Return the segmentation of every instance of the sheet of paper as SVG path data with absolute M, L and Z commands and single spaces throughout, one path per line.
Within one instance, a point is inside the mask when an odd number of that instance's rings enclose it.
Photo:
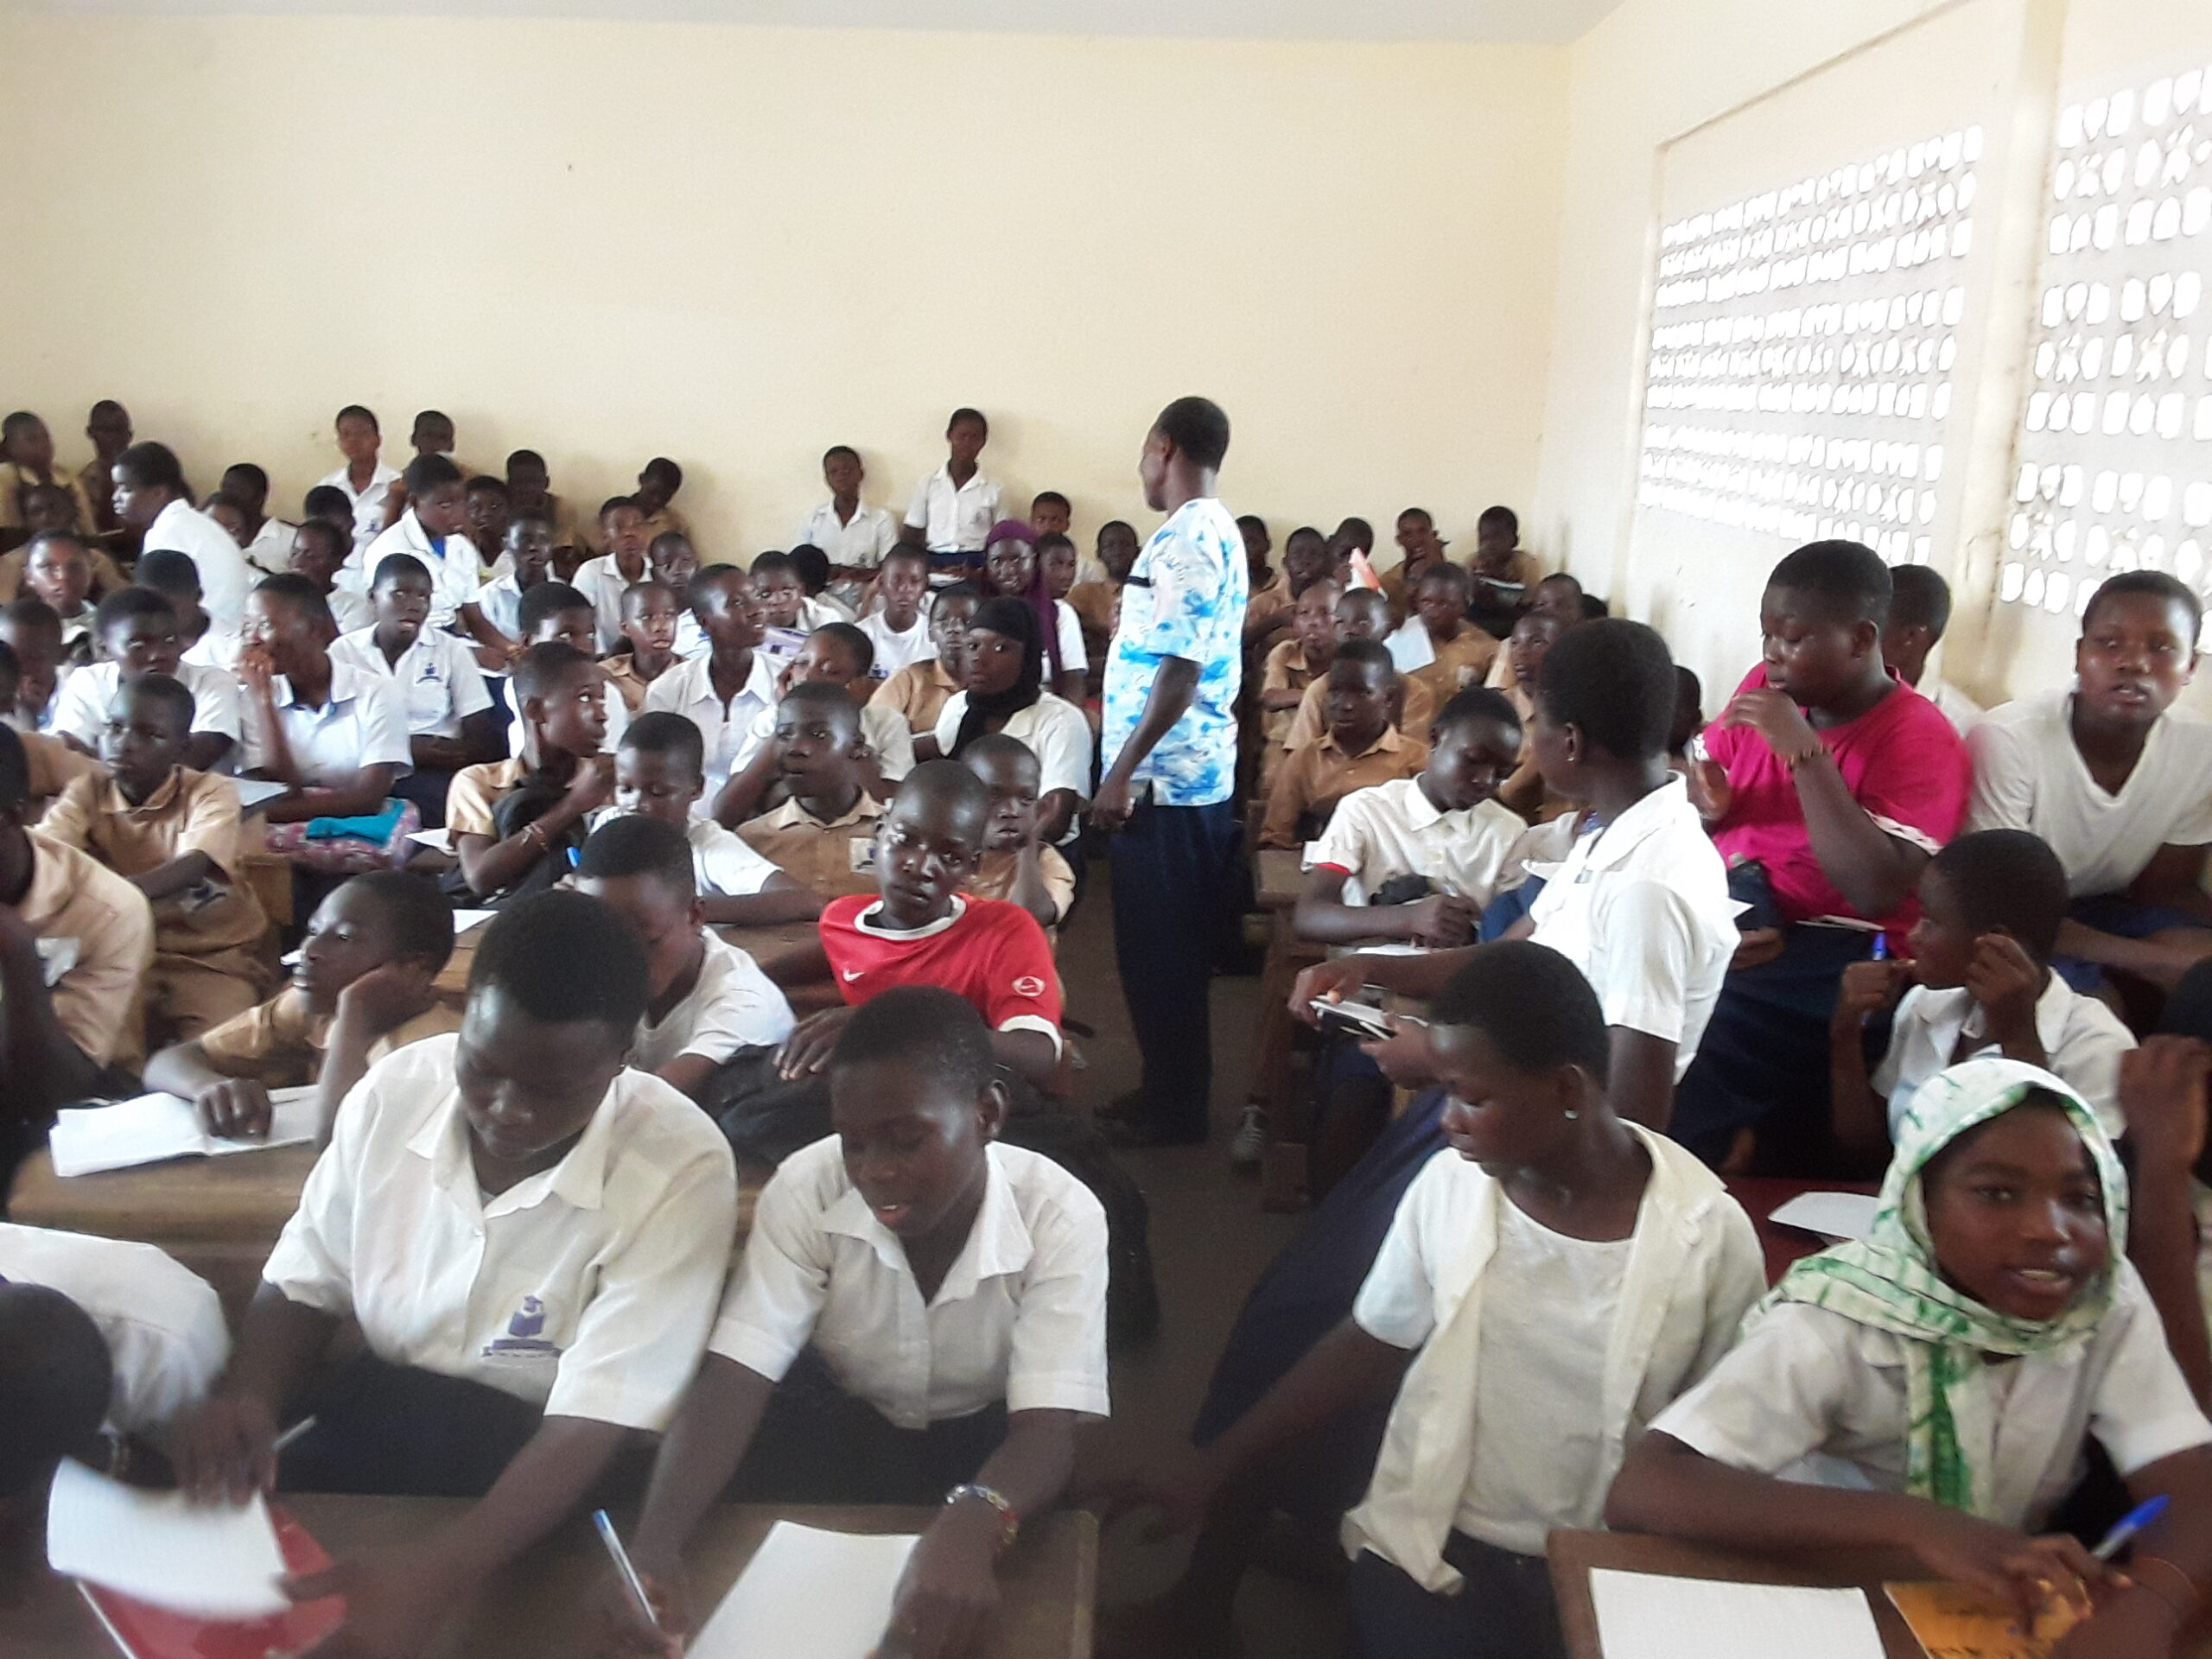
M 456 909 L 454 912 L 454 925 L 456 936 L 489 922 L 498 912 L 492 910 Z
M 116 1483 L 71 1459 L 58 1469 L 49 1498 L 47 1547 L 51 1569 L 159 1607 L 207 1618 L 251 1619 L 282 1612 L 291 1605 L 276 1585 L 286 1567 L 266 1504 L 258 1494 L 244 1508 L 189 1506 L 181 1494 L 146 1492 Z
M 1863 1591 L 1768 1585 L 1594 1569 L 1590 1582 L 1604 1659 L 1768 1659 L 1783 1653 L 1793 1659 L 1884 1659 L 1884 1649 L 1870 1605 Z
M 1875 1196 L 1837 1192 L 1808 1192 L 1791 1198 L 1770 1213 L 1772 1221 L 1822 1235 L 1833 1240 L 1864 1240 L 1871 1235 L 1878 1202 Z
M 57 1177 L 67 1178 L 137 1166 L 186 1156 L 234 1154 L 312 1141 L 317 1130 L 312 1087 L 270 1090 L 273 1112 L 271 1132 L 264 1139 L 219 1140 L 203 1133 L 191 1103 L 175 1095 L 156 1092 L 107 1105 L 64 1109 L 49 1132 L 49 1148 Z
M 442 853 L 451 853 L 453 849 L 451 830 L 442 827 L 425 830 L 412 833 L 405 838 L 410 842 Z
M 690 1659 L 864 1659 L 878 1647 L 888 1622 L 897 1586 L 918 1539 L 915 1535 L 842 1534 L 779 1521 L 688 1650 Z
M 238 778 L 232 779 L 238 793 L 243 810 L 249 812 L 288 792 L 288 786 L 278 782 L 245 778 Z

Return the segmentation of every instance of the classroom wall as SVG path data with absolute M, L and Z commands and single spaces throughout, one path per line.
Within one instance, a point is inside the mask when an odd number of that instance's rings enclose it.
M 1629 0 L 1573 48 L 1545 440 L 1528 539 L 1632 613 L 1658 622 L 1707 683 L 1710 711 L 1757 658 L 1756 609 L 1765 572 L 1789 543 L 1637 512 L 1636 495 L 1649 309 L 1661 222 L 1686 204 L 1667 197 L 1692 156 L 1707 165 L 1716 134 L 1735 138 L 1746 178 L 1760 171 L 1753 134 L 1777 136 L 1775 171 L 1849 162 L 1921 126 L 1936 132 L 1958 115 L 1928 103 L 1978 104 L 1987 134 L 1968 308 L 1947 435 L 1954 464 L 1932 563 L 1953 582 L 1957 611 L 1938 669 L 1988 703 L 2063 683 L 2070 672 L 2074 619 L 1997 602 L 2029 334 L 2037 302 L 2053 115 L 2064 92 L 2196 50 L 2212 58 L 2212 13 L 2190 0 L 1843 0 L 1779 7 L 1747 0 Z M 1872 64 L 1886 71 L 1878 87 L 1839 97 Z M 2212 704 L 2210 677 L 2191 696 L 2201 717 Z M 1955 37 L 1964 22 L 1974 35 L 1969 52 Z
M 0 272 L 0 404 L 45 412 L 74 465 L 92 398 L 124 399 L 141 435 L 172 442 L 202 489 L 232 460 L 260 461 L 286 505 L 336 462 L 327 424 L 340 403 L 365 401 L 383 416 L 387 456 L 403 463 L 411 412 L 436 405 L 457 418 L 461 461 L 487 467 L 522 444 L 547 453 L 558 489 L 594 505 L 660 451 L 687 467 L 683 506 L 711 556 L 782 544 L 820 492 L 818 454 L 840 441 L 868 457 L 870 499 L 897 508 L 942 453 L 949 409 L 978 404 L 995 423 L 984 465 L 1021 507 L 1042 486 L 1075 498 L 1079 531 L 1141 512 L 1133 467 L 1148 420 L 1171 397 L 1201 391 L 1228 408 L 1236 433 L 1224 495 L 1278 526 L 1362 512 L 1381 524 L 1419 499 L 1465 549 L 1483 505 L 1527 499 L 1537 476 L 1565 130 L 1567 49 L 1552 46 L 1164 41 L 448 17 L 71 18 L 0 15 L 0 108 L 12 112 L 9 236 Z

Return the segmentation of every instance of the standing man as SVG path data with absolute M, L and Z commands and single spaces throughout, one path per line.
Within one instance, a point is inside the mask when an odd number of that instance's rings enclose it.
M 1166 406 L 1147 436 L 1138 467 L 1148 507 L 1169 515 L 1140 554 L 1122 591 L 1120 620 L 1104 673 L 1101 754 L 1110 758 L 1094 802 L 1094 821 L 1115 836 L 1111 852 L 1117 965 L 1143 1062 L 1143 1085 L 1124 1107 L 1119 1127 L 1129 1144 L 1200 1144 L 1207 1138 L 1211 1077 L 1209 984 L 1218 919 L 1230 899 L 1236 842 L 1232 798 L 1237 754 L 1236 708 L 1242 673 L 1241 627 L 1249 594 L 1245 555 L 1236 521 L 1214 493 L 1230 432 L 1224 411 L 1206 398 L 1186 397 Z

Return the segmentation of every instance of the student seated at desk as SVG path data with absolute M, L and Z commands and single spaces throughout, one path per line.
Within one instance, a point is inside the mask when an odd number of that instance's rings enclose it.
M 649 995 L 647 961 L 626 924 L 595 899 L 557 891 L 537 895 L 492 921 L 475 956 L 461 1032 L 415 1044 L 379 1063 L 355 1088 L 268 1263 L 223 1380 L 175 1435 L 180 1484 L 202 1502 L 235 1502 L 263 1488 L 482 1497 L 449 1521 L 285 1586 L 298 1599 L 343 1594 L 347 1624 L 333 1643 L 377 1656 L 413 1654 L 492 1575 L 569 1516 L 632 1434 L 664 1430 L 696 1368 L 729 1262 L 737 1209 L 734 1163 L 715 1125 L 668 1084 L 624 1065 Z M 315 1372 L 349 1317 L 366 1344 L 316 1387 Z M 280 1425 L 305 1412 L 316 1424 L 279 1458 L 272 1447 Z
M 450 958 L 454 938 L 453 913 L 432 881 L 405 871 L 379 870 L 353 877 L 329 893 L 309 919 L 289 982 L 268 1001 L 190 1039 L 158 1052 L 146 1064 L 145 1085 L 189 1099 L 208 1133 L 233 1138 L 266 1135 L 272 1119 L 270 1090 L 319 1085 L 321 1142 L 327 1145 L 338 1106 L 370 1065 L 408 1044 L 457 1029 L 459 1017 L 439 999 L 435 982 Z
M 704 653 L 709 648 L 707 639 L 694 614 L 690 596 L 690 582 L 701 569 L 701 560 L 687 533 L 666 531 L 654 537 L 647 547 L 647 558 L 652 579 L 668 588 L 676 600 L 678 610 L 673 649 L 677 657 L 686 660 Z
M 458 614 L 462 628 L 477 641 L 488 671 L 502 672 L 516 653 L 530 642 L 520 619 L 524 594 L 550 580 L 554 531 L 550 520 L 540 511 L 521 511 L 511 515 L 501 545 L 509 570 L 486 582 Z
M 56 1465 L 64 1456 L 122 1474 L 114 1444 L 102 1445 L 102 1433 L 156 1442 L 178 1414 L 198 1405 L 227 1362 L 230 1342 L 220 1301 L 212 1286 L 152 1245 L 0 1222 L 0 1400 L 6 1402 L 7 1428 L 0 1439 L 0 1526 L 42 1503 Z
M 521 733 L 519 753 L 510 760 L 467 767 L 455 776 L 448 801 L 448 820 L 462 876 L 470 891 L 496 906 L 552 885 L 568 874 L 569 851 L 582 845 L 589 816 L 609 800 L 613 786 L 612 760 L 601 752 L 606 733 L 605 675 L 591 657 L 556 639 L 530 645 L 517 661 L 512 683 Z
M 735 818 L 720 810 L 720 798 L 734 768 L 750 756 L 749 738 L 755 717 L 778 702 L 775 666 L 761 650 L 765 613 L 751 577 L 734 566 L 717 564 L 701 571 L 691 582 L 690 605 L 710 647 L 705 654 L 686 660 L 656 679 L 648 690 L 645 708 L 683 714 L 698 726 L 704 738 L 708 785 L 701 816 L 714 816 L 727 827 L 735 828 Z
M 428 625 L 434 589 L 430 570 L 411 555 L 392 553 L 377 565 L 370 595 L 375 618 L 372 626 L 339 638 L 329 648 L 332 659 L 388 684 L 399 705 L 409 733 L 411 769 L 392 786 L 396 794 L 416 804 L 427 827 L 443 827 L 451 779 L 463 767 L 488 763 L 504 755 L 505 747 L 500 721 L 474 654 L 456 635 Z
M 1256 843 L 1259 848 L 1299 848 L 1325 826 L 1338 801 L 1354 791 L 1417 774 L 1428 763 L 1427 744 L 1400 734 L 1391 720 L 1402 683 L 1386 647 L 1372 640 L 1352 640 L 1338 646 L 1325 683 L 1326 729 L 1316 741 L 1294 748 L 1274 775 Z
M 1468 568 L 1471 579 L 1470 620 L 1500 639 L 1509 635 L 1520 613 L 1533 602 L 1540 573 L 1535 559 L 1519 547 L 1518 516 L 1509 507 L 1493 505 L 1478 518 L 1476 549 Z
M 1122 589 L 1141 550 L 1134 526 L 1117 518 L 1101 525 L 1096 536 L 1094 562 L 1101 575 L 1078 582 L 1066 594 L 1067 602 L 1077 612 L 1088 658 L 1094 662 L 1103 662 L 1117 625 Z
M 1388 603 L 1372 588 L 1343 587 L 1341 583 L 1334 613 L 1333 640 L 1338 646 L 1356 639 L 1381 642 L 1390 630 Z M 1319 740 L 1328 724 L 1324 706 L 1327 688 L 1325 674 L 1309 683 L 1282 741 L 1287 753 Z M 1402 678 L 1391 722 L 1401 734 L 1416 734 L 1426 730 L 1434 716 L 1435 701 L 1425 685 Z
M 366 598 L 340 584 L 338 579 L 352 546 L 346 531 L 330 518 L 309 515 L 296 531 L 286 569 L 307 579 L 323 594 L 340 636 L 372 625 L 373 618 Z
M 1759 1166 L 1810 1176 L 1832 1158 L 1827 1061 L 1830 1023 L 1844 967 L 1867 956 L 1878 932 L 1899 943 L 1914 914 L 1913 890 L 1929 858 L 1960 830 L 1970 772 L 1963 744 L 1942 713 L 1888 672 L 1879 645 L 1893 585 L 1881 556 L 1857 542 L 1829 540 L 1801 547 L 1774 567 L 1760 605 L 1764 656 L 1702 738 L 1707 757 L 1692 775 L 1704 815 L 1740 897 L 1764 887 L 1770 916 L 1746 934 L 1696 1067 L 1683 1079 L 1670 1132 L 1717 1165 L 1733 1154 L 1742 1130 L 1753 1129 Z
M 782 699 L 800 684 L 823 684 L 843 690 L 858 707 L 860 734 L 866 750 L 863 785 L 873 799 L 887 800 L 914 764 L 913 738 L 904 719 L 893 709 L 876 706 L 868 696 L 874 683 L 868 677 L 874 647 L 865 632 L 849 623 L 830 623 L 809 632 L 798 652 L 777 674 L 779 707 L 761 710 L 747 736 L 748 756 L 717 802 L 717 816 L 741 823 L 757 815 L 763 799 L 772 799 L 779 767 L 770 752 Z
M 1500 650 L 1499 642 L 1466 620 L 1469 585 L 1465 571 L 1440 556 L 1423 564 L 1410 580 L 1408 618 L 1388 642 L 1402 672 L 1420 681 L 1439 704 L 1461 689 L 1482 685 Z
M 944 758 L 937 752 L 935 733 L 939 716 L 950 698 L 963 690 L 967 632 L 982 598 L 979 588 L 963 580 L 937 590 L 928 613 L 931 653 L 892 673 L 869 700 L 871 706 L 894 710 L 904 715 L 915 741 L 917 759 Z
M 834 1135 L 788 1157 L 765 1189 L 699 1370 L 657 1459 L 634 1550 L 664 1628 L 658 1636 L 630 1624 L 632 1646 L 673 1654 L 698 1618 L 683 1591 L 683 1546 L 727 1486 L 741 1497 L 791 1502 L 942 1503 L 905 1573 L 890 1623 L 895 1651 L 944 1659 L 969 1652 L 998 1599 L 994 1567 L 1025 1521 L 1054 1504 L 1071 1474 L 1077 1421 L 1107 1415 L 1107 1224 L 1096 1198 L 1046 1157 L 997 1141 L 1009 1109 L 990 1035 L 975 1010 L 950 991 L 912 985 L 877 996 L 844 1024 L 829 1063 Z
M 647 550 L 650 537 L 644 528 L 644 514 L 633 498 L 618 495 L 602 503 L 598 517 L 601 550 L 578 567 L 572 584 L 591 601 L 595 614 L 598 651 L 613 651 L 622 639 L 621 617 L 623 595 L 631 586 L 651 576 Z
M 73 669 L 90 660 L 92 646 L 92 629 L 91 576 L 86 543 L 73 531 L 44 531 L 35 536 L 28 545 L 23 591 L 51 606 L 60 623 L 64 659 Z
M 1332 579 L 1321 579 L 1308 585 L 1288 609 L 1293 634 L 1270 647 L 1262 664 L 1259 694 L 1260 791 L 1263 797 L 1289 747 L 1287 737 L 1309 687 L 1325 677 L 1335 651 L 1335 608 L 1342 591 Z
M 1211 1521 L 1211 1547 L 1266 1522 L 1269 1484 L 1310 1459 L 1326 1463 L 1352 1409 L 1395 1394 L 1364 1498 L 1344 1520 L 1351 1606 L 1360 1651 L 1374 1659 L 1542 1658 L 1562 1651 L 1543 1550 L 1548 1529 L 1597 1525 L 1624 1445 L 1723 1355 L 1763 1285 L 1761 1251 L 1749 1219 L 1713 1175 L 1668 1138 L 1616 1116 L 1607 1096 L 1611 1045 L 1599 999 L 1565 957 L 1534 944 L 1503 941 L 1472 951 L 1433 1001 L 1425 1040 L 1433 1070 L 1450 1094 L 1441 1118 L 1446 1141 L 1407 1188 L 1349 1315 L 1208 1444 L 1122 1496 L 1158 1505 L 1179 1529 Z M 1168 1610 L 1186 1622 L 1179 1652 L 1221 1651 L 1232 1645 L 1227 1599 L 1186 1597 Z
M 786 988 L 833 983 L 848 1006 L 823 1011 L 802 1021 L 783 1049 L 780 1069 L 787 1079 L 822 1073 L 837 1039 L 860 1007 L 896 984 L 936 984 L 964 996 L 990 1023 L 993 1052 L 1009 1070 L 1041 1089 L 1051 1082 L 1062 1058 L 1060 985 L 1049 944 L 1034 918 L 1015 904 L 960 893 L 979 864 L 989 831 L 992 793 L 983 781 L 957 761 L 931 761 L 918 766 L 885 811 L 873 849 L 877 895 L 847 894 L 824 906 L 818 940 L 785 953 L 765 965 L 771 977 Z
M 632 927 L 647 954 L 651 1001 L 637 1031 L 629 1064 L 656 1075 L 696 1101 L 701 1098 L 715 1071 L 743 1048 L 777 1046 L 790 1035 L 796 1020 L 782 992 L 762 975 L 751 956 L 705 927 L 692 872 L 693 854 L 681 828 L 650 817 L 613 818 L 597 828 L 585 843 L 575 873 L 577 889 L 606 904 Z
M 1972 827 L 2027 829 L 2050 844 L 2067 870 L 2073 904 L 2057 947 L 2063 971 L 2079 989 L 2097 989 L 2106 971 L 2118 971 L 2164 993 L 2195 963 L 2212 955 L 2212 901 L 2202 887 L 2212 826 L 2212 727 L 2174 716 L 2171 707 L 2192 679 L 2202 607 L 2194 590 L 2164 573 L 2139 569 L 2105 580 L 2083 615 L 2071 689 L 2007 703 L 1992 711 L 1971 734 L 1974 779 L 1967 820 Z
M 878 680 L 886 680 L 914 664 L 935 655 L 931 621 L 922 608 L 928 589 L 928 560 L 925 551 L 901 544 L 885 553 L 871 583 L 877 607 L 862 616 L 857 625 L 868 637 L 874 649 L 874 672 Z
M 404 474 L 409 505 L 353 559 L 342 580 L 357 592 L 370 593 L 375 575 L 388 557 L 404 553 L 418 560 L 431 577 L 432 596 L 426 627 L 444 630 L 454 625 L 462 607 L 472 603 L 485 578 L 478 550 L 465 533 L 466 504 L 463 473 L 449 458 L 434 452 L 417 455 Z
M 984 734 L 968 746 L 961 760 L 988 787 L 991 796 L 989 830 L 984 849 L 967 890 L 980 896 L 1013 902 L 1028 912 L 1052 938 L 1075 900 L 1076 874 L 1058 850 L 1043 842 L 1039 832 L 1040 767 L 1036 755 L 1017 739 L 999 733 Z
M 782 804 L 740 825 L 738 834 L 752 849 L 793 876 L 822 899 L 877 891 L 875 842 L 885 808 L 866 787 L 874 770 L 874 757 L 861 733 L 860 711 L 843 688 L 825 683 L 793 686 L 774 709 L 774 728 L 751 769 L 734 781 L 749 784 L 771 772 L 788 792 Z
M 2010 1059 L 1968 1060 L 1925 1084 L 1886 1178 L 1872 1236 L 1832 1248 L 1791 1268 L 1712 1374 L 1660 1416 L 1627 1458 L 1605 1509 L 1607 1524 L 1751 1550 L 1862 1547 L 1910 1549 L 1934 1574 L 1965 1584 L 2024 1615 L 2094 1592 L 2089 1618 L 2061 1644 L 2066 1653 L 2166 1656 L 2212 1580 L 2212 1427 L 2191 1397 L 2135 1268 L 2117 1255 L 2128 1211 L 2126 1177 L 2093 1111 L 2056 1077 Z M 2094 1435 L 2137 1502 L 2164 1494 L 2171 1505 L 2135 1538 L 2128 1562 L 2107 1568 L 2068 1535 L 2035 1536 L 2079 1479 L 2088 1436 Z M 1840 1471 L 1801 1465 L 1816 1453 Z
M 1960 1061 L 1994 1052 L 2052 1071 L 2081 1094 L 2114 1136 L 2123 1128 L 2117 1099 L 2120 1065 L 2136 1039 L 2102 1001 L 2074 991 L 2049 963 L 2067 906 L 2064 870 L 2048 846 L 2023 830 L 1987 830 L 1961 836 L 1930 859 L 1918 883 L 1919 914 L 1908 936 L 1909 957 L 1853 963 L 1843 972 L 1832 1027 L 1831 1090 L 1835 1137 L 1844 1153 L 1879 1173 L 1912 1114 L 1916 1092 L 1929 1078 Z M 1863 1031 L 1869 1019 L 1895 1007 L 1887 1050 L 1870 1079 Z
M 1881 638 L 1885 661 L 1904 683 L 1916 689 L 1939 709 L 1964 738 L 1985 713 L 1979 705 L 1942 677 L 1926 673 L 1927 658 L 1943 639 L 1953 608 L 1949 587 L 1940 574 L 1925 565 L 1897 565 L 1891 569 L 1893 593 L 1891 611 Z
M 672 590 L 650 576 L 625 590 L 620 601 L 620 635 L 626 648 L 605 659 L 603 664 L 611 690 L 619 696 L 632 716 L 642 711 L 650 685 L 679 661 L 675 645 L 682 610 Z
M 56 705 L 52 734 L 86 753 L 97 753 L 118 689 L 149 675 L 161 675 L 182 683 L 194 701 L 191 725 L 181 764 L 195 771 L 209 772 L 234 766 L 242 728 L 238 684 L 234 677 L 220 670 L 184 663 L 175 608 L 165 596 L 150 588 L 133 587 L 107 595 L 94 611 L 93 631 L 103 658 L 71 673 Z
M 135 885 L 154 907 L 155 959 L 143 989 L 145 1019 L 158 1042 L 194 1039 L 258 1003 L 270 984 L 266 915 L 240 874 L 241 811 L 236 786 L 227 779 L 192 770 L 183 763 L 193 713 L 193 695 L 179 681 L 150 673 L 119 688 L 110 708 L 102 740 L 102 757 L 111 774 L 105 782 L 80 777 L 63 791 L 38 823 L 41 838 L 86 853 Z
M 235 675 L 242 641 L 241 624 L 219 629 L 203 605 L 204 595 L 199 569 L 188 556 L 173 550 L 157 549 L 142 554 L 135 569 L 136 585 L 152 589 L 168 598 L 176 615 L 184 662 Z
M 1072 607 L 1052 596 L 1040 568 L 1036 532 L 1020 520 L 1008 520 L 993 527 L 986 541 L 986 585 L 993 597 L 1014 601 L 1029 608 L 1043 657 L 1043 683 L 1064 700 L 1079 707 L 1088 695 L 1090 664 L 1083 645 L 1080 624 Z
M 698 817 L 691 810 L 703 789 L 702 741 L 696 727 L 683 715 L 649 710 L 626 728 L 615 754 L 613 804 L 599 816 L 594 828 L 620 814 L 658 819 L 683 831 L 692 851 L 695 880 L 703 921 L 710 926 L 756 925 L 811 919 L 819 914 L 823 899 L 791 874 L 779 868 L 741 838 L 713 820 Z
M 0 607 L 0 644 L 10 647 L 17 662 L 19 675 L 16 697 L 10 708 L 10 723 L 27 732 L 44 732 L 50 727 L 57 709 L 60 689 L 73 669 L 65 659 L 60 620 L 50 606 L 35 596 L 26 595 Z
M 129 586 L 130 579 L 92 537 L 91 531 L 77 524 L 74 508 L 68 493 L 54 486 L 31 485 L 22 493 L 22 529 L 29 539 L 48 531 L 76 532 L 84 535 L 89 563 L 91 594 L 96 599 Z M 19 545 L 15 550 L 0 556 L 0 601 L 13 600 L 24 588 L 29 548 Z
M 1079 831 L 1077 819 L 1090 786 L 1096 744 L 1090 723 L 1078 706 L 1053 693 L 1046 684 L 1044 650 L 1036 613 L 1026 601 L 996 597 L 978 607 L 969 626 L 963 657 L 963 688 L 949 700 L 939 715 L 934 734 L 935 749 L 944 759 L 961 759 L 967 746 L 986 733 L 1001 732 L 1022 742 L 1039 758 L 1045 792 L 1039 805 L 1039 836 L 1049 845 L 1070 843 Z

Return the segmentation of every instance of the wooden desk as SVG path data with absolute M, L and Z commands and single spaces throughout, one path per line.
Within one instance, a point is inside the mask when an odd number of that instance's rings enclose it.
M 1273 849 L 1258 851 L 1254 857 L 1254 879 L 1256 901 L 1263 910 L 1286 910 L 1294 907 L 1305 885 L 1305 874 L 1302 869 L 1302 852 L 1297 849 Z
M 1556 1529 L 1548 1535 L 1547 1554 L 1568 1659 L 1603 1659 L 1590 1583 L 1592 1569 L 1605 1568 L 1694 1578 L 1827 1587 L 1859 1587 L 1866 1589 L 1888 1659 L 1925 1659 L 1923 1649 L 1881 1589 L 1884 1581 L 1924 1580 L 1931 1575 L 1908 1552 L 1855 1550 L 1768 1556 L 1745 1555 L 1668 1538 L 1598 1531 Z
M 1749 1213 L 1764 1252 L 1767 1279 L 1771 1285 L 1795 1262 L 1825 1248 L 1828 1241 L 1822 1236 L 1769 1220 L 1771 1211 L 1795 1197 L 1812 1191 L 1837 1191 L 1871 1194 L 1878 1190 L 1872 1184 L 1744 1176 L 1727 1179 L 1725 1185 Z
M 797 944 L 818 937 L 818 923 L 810 920 L 761 926 L 730 926 L 716 929 L 721 938 L 762 962 Z M 459 1007 L 465 997 L 467 979 L 487 922 L 458 935 L 450 960 L 434 982 L 439 995 L 453 1006 Z
M 595 1599 L 608 1571 L 606 1557 L 585 1521 L 573 1522 L 493 1580 L 483 1595 L 425 1651 L 424 1659 L 588 1659 L 600 1652 Z M 1042 1516 L 1030 1526 L 1000 1573 L 1005 1597 L 991 1630 L 976 1651 L 980 1659 L 1089 1659 L 1096 1590 L 1097 1530 L 1094 1517 L 1075 1510 Z M 0 1554 L 0 1659 L 113 1659 L 114 1649 L 73 1586 L 44 1569 L 42 1541 L 34 1527 L 28 1540 Z M 689 1554 L 700 1618 L 717 1603 L 778 1517 L 854 1532 L 916 1531 L 935 1516 L 935 1509 L 728 1506 L 709 1514 Z M 293 1495 L 281 1500 L 333 1555 L 416 1537 L 467 1506 L 459 1500 Z

